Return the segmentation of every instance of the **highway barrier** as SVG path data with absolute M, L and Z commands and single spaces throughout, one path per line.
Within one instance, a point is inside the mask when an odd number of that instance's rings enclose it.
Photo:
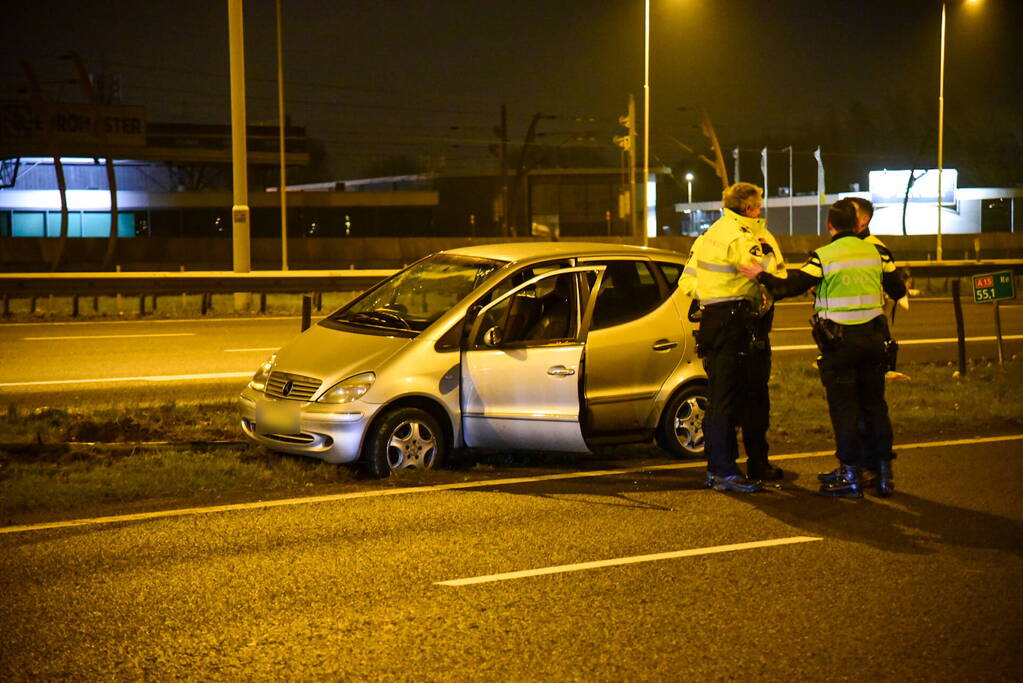
M 57 296 L 73 297 L 72 316 L 76 317 L 79 310 L 79 297 L 93 297 L 94 304 L 97 296 L 137 296 L 139 300 L 139 314 L 146 315 L 146 296 L 194 294 L 202 295 L 201 313 L 208 311 L 211 295 L 246 292 L 260 295 L 259 311 L 266 312 L 266 294 L 296 294 L 313 296 L 319 305 L 325 292 L 360 292 L 398 271 L 391 269 L 367 269 L 363 270 L 279 271 L 256 271 L 248 273 L 236 273 L 228 271 L 206 271 L 55 273 L 0 273 L 0 296 L 3 300 L 3 315 L 9 315 L 10 300 Z M 1023 274 L 1023 259 L 994 259 L 990 260 L 926 261 L 909 261 L 898 264 L 913 278 L 939 278 L 954 279 L 998 271 L 1011 271 L 1017 279 Z

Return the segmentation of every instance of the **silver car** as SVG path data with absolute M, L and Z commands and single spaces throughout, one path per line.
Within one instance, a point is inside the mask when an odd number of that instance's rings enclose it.
M 240 396 L 241 426 L 248 438 L 271 449 L 314 457 L 333 463 L 361 462 L 369 474 L 380 477 L 402 468 L 440 467 L 454 450 L 469 448 L 586 452 L 595 445 L 655 441 L 675 456 L 701 456 L 707 379 L 694 351 L 689 299 L 675 287 L 685 263 L 680 254 L 664 250 L 595 243 L 546 242 L 499 244 L 461 248 L 429 255 L 376 285 L 296 337 L 262 364 Z

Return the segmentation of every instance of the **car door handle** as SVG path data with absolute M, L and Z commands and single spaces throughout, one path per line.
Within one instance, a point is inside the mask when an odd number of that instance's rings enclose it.
M 653 345 L 653 350 L 658 351 L 666 351 L 678 346 L 678 342 L 673 342 L 667 339 L 662 339 L 657 341 Z
M 574 368 L 568 368 L 562 365 L 557 365 L 549 368 L 547 372 L 548 375 L 557 376 L 567 376 L 574 375 L 576 371 Z

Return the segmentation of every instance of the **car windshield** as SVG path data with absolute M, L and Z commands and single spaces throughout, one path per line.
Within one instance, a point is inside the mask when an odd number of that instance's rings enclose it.
M 422 331 L 471 292 L 489 275 L 504 264 L 498 261 L 445 254 L 435 254 L 398 273 L 329 316 L 328 321 L 365 327 L 416 332 Z

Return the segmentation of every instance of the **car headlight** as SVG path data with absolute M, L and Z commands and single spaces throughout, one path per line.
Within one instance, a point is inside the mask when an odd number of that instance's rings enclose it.
M 257 370 L 253 377 L 248 384 L 248 387 L 256 391 L 265 392 L 267 382 L 271 373 L 272 368 L 276 360 L 276 354 L 272 354 Z
M 375 372 L 366 372 L 354 376 L 337 383 L 319 398 L 317 402 L 338 404 L 349 403 L 361 397 L 368 391 L 375 381 Z

